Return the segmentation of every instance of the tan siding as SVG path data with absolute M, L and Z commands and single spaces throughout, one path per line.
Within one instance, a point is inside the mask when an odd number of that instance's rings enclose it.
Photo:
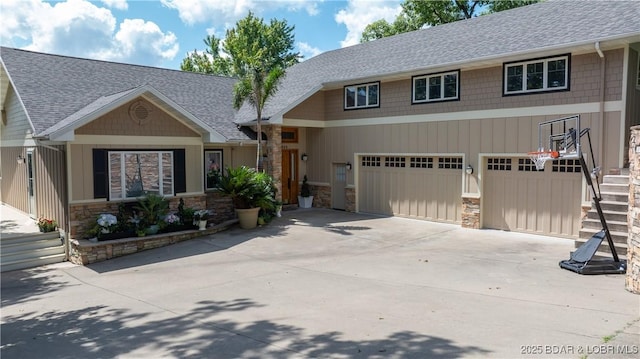
M 283 118 L 300 119 L 313 120 L 324 121 L 325 97 L 324 92 L 320 92 L 313 95 L 307 99 L 290 111 L 285 114 Z
M 68 219 L 66 214 L 67 202 L 66 179 L 66 155 L 64 150 L 64 146 L 54 146 L 57 150 L 40 146 L 34 151 L 34 166 L 36 183 L 35 183 L 37 214 L 38 216 L 56 220 L 61 228 L 65 230 L 69 230 Z
M 0 120 L 0 133 L 2 141 L 13 140 L 18 140 L 27 138 L 28 131 L 31 131 L 31 126 L 17 95 L 12 86 L 9 86 L 5 101 L 4 108 L 6 112 L 7 123 L 6 126 Z
M 313 129 L 307 128 L 309 160 L 307 164 L 307 172 L 310 181 L 329 183 L 330 177 L 329 164 L 353 159 L 354 153 L 465 153 L 467 162 L 479 169 L 477 161 L 479 153 L 526 153 L 537 149 L 538 141 L 538 123 L 570 115 L 571 114 L 553 116 L 524 116 L 513 118 L 432 122 L 424 123 Z M 619 112 L 607 113 L 605 134 L 607 146 L 612 149 L 606 152 L 604 161 L 597 157 L 597 162 L 604 169 L 617 165 L 617 145 L 621 140 L 619 136 Z M 595 155 L 599 153 L 598 114 L 581 114 L 581 127 L 590 129 Z M 476 192 L 476 173 L 469 180 L 468 192 Z M 349 184 L 353 184 L 353 176 L 348 177 Z M 417 133 L 412 141 L 412 133 Z
M 433 169 L 409 168 L 409 161 L 406 168 L 394 168 L 384 167 L 384 163 L 379 167 L 362 167 L 359 160 L 360 182 L 358 188 L 359 210 L 363 212 L 433 220 L 438 221 L 459 223 L 461 219 L 461 186 L 462 170 L 438 169 L 436 164 Z
M 166 136 L 189 137 L 197 137 L 201 136 L 159 108 L 144 100 L 137 99 L 128 103 L 101 117 L 81 127 L 74 132 L 78 134 L 105 135 L 135 136 Z M 129 114 L 130 105 L 138 101 L 142 101 L 150 111 L 149 120 L 139 124 L 132 120 Z
M 483 227 L 515 231 L 574 237 L 578 236 L 581 211 L 581 198 L 582 178 L 581 173 L 559 173 L 551 171 L 551 162 L 547 164 L 544 172 L 519 172 L 517 158 L 512 158 L 512 171 L 487 171 L 485 162 L 483 168 L 485 177 L 482 196 Z
M 27 168 L 26 164 L 18 164 L 16 159 L 19 154 L 26 159 L 26 150 L 22 147 L 2 147 L 0 150 L 0 163 L 2 164 L 1 191 L 0 197 L 2 202 L 7 204 L 23 212 L 28 213 L 27 188 Z
M 380 108 L 363 109 L 344 111 L 343 106 L 343 88 L 325 91 L 324 97 L 326 121 L 339 120 L 440 113 L 466 111 L 500 109 L 536 106 L 546 106 L 595 102 L 599 102 L 600 59 L 596 53 L 571 57 L 571 76 L 570 91 L 510 96 L 502 96 L 502 66 L 461 72 L 460 81 L 460 101 L 453 101 L 411 105 L 411 79 L 381 83 L 380 94 Z M 623 49 L 606 51 L 606 101 L 621 100 L 621 71 L 623 64 Z M 318 120 L 318 101 L 306 101 L 287 114 L 284 118 L 307 119 Z M 289 113 L 296 116 L 289 117 Z
M 71 161 L 72 201 L 90 200 L 94 199 L 93 188 L 93 180 L 92 176 L 93 164 L 92 149 L 97 148 L 120 150 L 128 149 L 132 150 L 141 149 L 147 150 L 185 148 L 187 175 L 187 192 L 201 192 L 203 188 L 203 155 L 201 146 L 181 146 L 159 145 L 139 145 L 135 146 L 129 145 L 113 144 L 111 145 L 71 145 Z

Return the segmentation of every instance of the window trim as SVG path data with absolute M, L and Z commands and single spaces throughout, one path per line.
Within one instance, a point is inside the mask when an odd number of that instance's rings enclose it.
M 223 163 L 224 165 L 224 153 L 222 149 L 204 149 L 204 161 L 203 165 L 204 175 L 204 180 L 205 190 L 215 190 L 215 185 L 211 187 L 209 186 L 208 175 L 208 169 L 209 165 L 208 162 L 210 154 L 215 155 L 219 155 L 219 161 L 218 168 L 221 175 L 224 168 Z
M 281 131 L 281 142 L 284 143 L 298 143 L 298 128 L 296 127 L 283 127 Z M 293 138 L 291 139 L 286 139 L 282 137 L 282 133 L 284 133 L 287 132 L 293 133 Z
M 381 97 L 380 93 L 381 85 L 379 80 L 375 82 L 371 82 L 358 84 L 348 85 L 343 87 L 343 108 L 345 111 L 350 110 L 356 110 L 374 108 L 380 108 Z M 357 106 L 357 89 L 356 92 L 356 105 L 351 107 L 347 107 L 347 88 L 355 88 L 365 86 L 367 87 L 367 92 L 366 99 L 367 105 L 363 106 Z M 378 89 L 377 96 L 377 104 L 373 105 L 369 105 L 369 86 L 376 85 Z
M 502 89 L 503 96 L 525 95 L 542 93 L 570 91 L 571 65 L 571 53 L 556 55 L 552 56 L 518 61 L 507 62 L 503 63 L 503 68 L 502 75 L 503 80 Z M 566 63 L 565 80 L 565 86 L 561 87 L 547 87 L 548 67 L 548 62 L 556 60 L 561 60 L 565 59 Z M 526 65 L 543 62 L 543 88 L 540 89 L 526 90 Z M 522 75 L 523 83 L 523 89 L 516 91 L 507 91 L 508 82 L 507 81 L 507 72 L 510 67 L 518 66 L 522 65 L 525 70 Z
M 124 150 L 106 150 L 107 178 L 107 191 L 109 200 L 128 200 L 137 198 L 140 196 L 126 197 L 126 176 L 124 173 L 125 162 L 123 156 L 130 154 L 147 154 L 154 153 L 158 154 L 158 187 L 160 191 L 159 195 L 165 197 L 170 197 L 175 196 L 176 181 L 175 158 L 175 154 L 173 150 L 169 149 L 153 150 L 126 149 Z M 121 179 L 122 197 L 114 197 L 113 195 L 111 183 L 111 154 L 120 154 L 121 160 L 120 168 L 121 174 Z M 171 189 L 169 193 L 164 193 L 163 172 L 162 160 L 163 154 L 169 154 L 171 158 Z
M 459 68 L 455 70 L 425 74 L 420 75 L 412 76 L 411 81 L 411 104 L 419 104 L 439 102 L 456 101 L 460 101 L 460 76 L 461 72 Z M 429 99 L 428 83 L 429 78 L 436 77 L 441 77 L 441 95 L 444 96 L 444 76 L 451 74 L 456 74 L 456 97 L 441 97 L 437 99 Z M 416 88 L 415 84 L 417 79 L 423 79 L 427 79 L 427 88 L 426 99 L 422 100 L 416 100 Z

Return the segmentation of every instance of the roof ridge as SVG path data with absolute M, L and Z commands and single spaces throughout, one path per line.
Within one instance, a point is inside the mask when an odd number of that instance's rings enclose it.
M 51 53 L 41 52 L 30 50 L 15 48 L 4 46 L 0 46 L 0 50 L 8 49 L 14 51 L 26 52 L 38 55 L 43 55 L 52 57 L 65 58 L 84 61 L 97 62 L 109 64 L 120 65 L 130 67 L 148 68 L 149 69 L 174 72 L 187 73 L 220 78 L 229 79 L 236 79 L 233 77 L 221 75 L 196 72 L 180 70 L 147 65 L 134 64 L 122 62 L 88 58 L 84 57 Z

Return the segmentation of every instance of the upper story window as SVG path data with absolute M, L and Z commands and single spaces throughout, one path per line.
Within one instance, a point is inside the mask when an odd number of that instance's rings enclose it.
M 504 95 L 532 93 L 548 91 L 569 90 L 569 65 L 570 67 L 569 55 L 563 55 L 563 56 L 512 63 L 504 63 Z
M 348 86 L 344 87 L 344 109 L 352 109 L 374 107 L 379 107 L 379 89 L 380 85 L 379 81 L 374 83 L 362 84 L 358 85 Z
M 440 101 L 451 100 L 455 100 L 459 99 L 459 70 L 456 71 L 426 75 L 416 76 L 412 78 L 413 88 L 412 95 L 412 103 L 419 103 Z

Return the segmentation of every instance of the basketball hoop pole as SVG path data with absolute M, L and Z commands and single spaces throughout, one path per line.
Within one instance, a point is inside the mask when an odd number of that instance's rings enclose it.
M 573 252 L 571 252 L 569 260 L 560 261 L 560 267 L 581 274 L 626 274 L 626 262 L 619 258 L 605 217 L 601 205 L 601 196 L 597 173 L 594 183 L 581 147 L 581 139 L 586 133 L 594 171 L 597 172 L 598 168 L 595 162 L 589 128 L 580 129 L 580 115 L 566 117 L 538 123 L 538 131 L 539 135 L 537 152 L 528 152 L 529 157 L 538 170 L 543 170 L 546 162 L 561 159 L 578 159 L 586 182 L 589 188 L 593 203 L 603 229 L 597 233 Z M 597 259 L 593 258 L 605 238 L 606 238 L 613 259 Z

